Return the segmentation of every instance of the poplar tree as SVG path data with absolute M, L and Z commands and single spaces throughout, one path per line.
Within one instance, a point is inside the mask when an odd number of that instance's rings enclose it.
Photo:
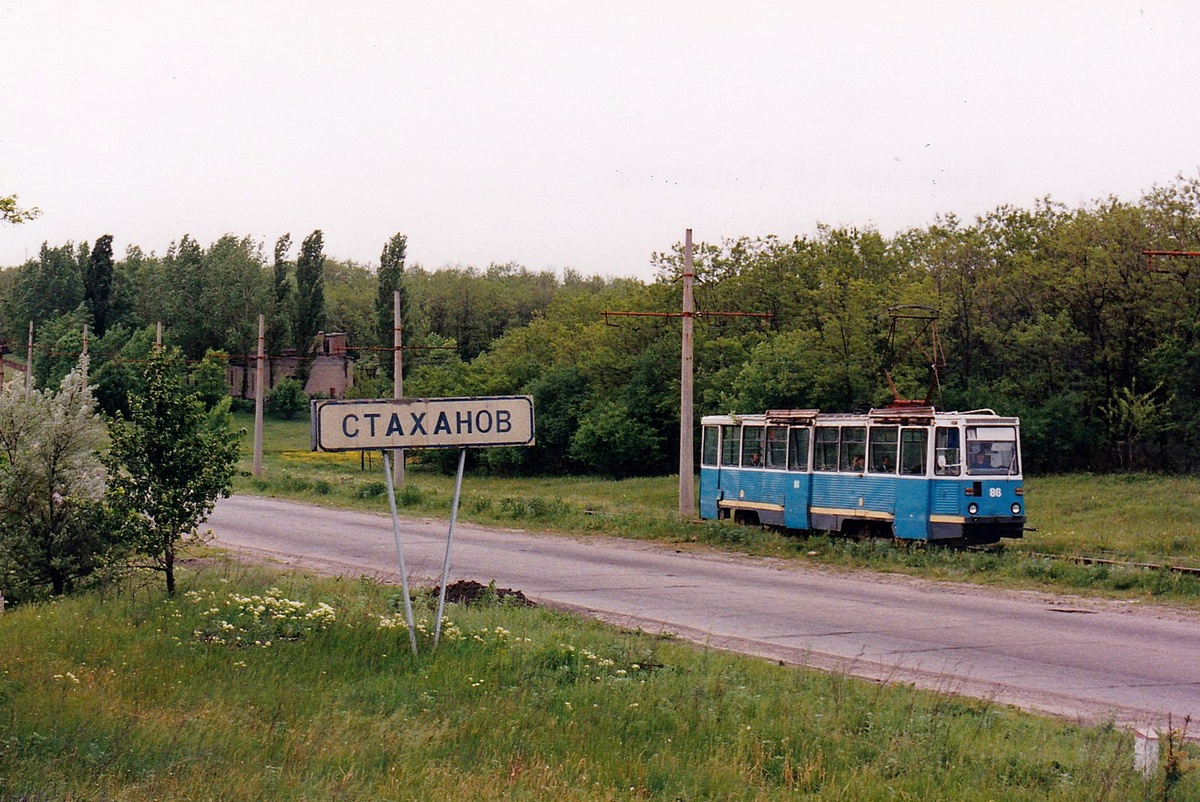
M 324 304 L 324 278 L 325 256 L 323 252 L 323 233 L 317 230 L 304 239 L 296 265 L 296 286 L 297 292 L 294 323 L 294 330 L 297 352 L 300 359 L 300 366 L 297 372 L 302 381 L 306 383 L 311 366 L 307 358 L 315 337 L 323 328 L 325 311 Z
M 266 347 L 271 354 L 278 355 L 289 343 L 289 333 L 292 316 L 289 312 L 292 300 L 292 289 L 289 279 L 290 264 L 288 260 L 288 254 L 292 243 L 290 233 L 286 233 L 277 240 L 274 250 L 273 277 L 273 309 L 268 321 L 266 336 Z
M 378 275 L 378 291 L 375 304 L 377 345 L 386 348 L 393 345 L 394 331 L 394 292 L 400 291 L 400 311 L 402 324 L 408 321 L 408 302 L 406 288 L 403 280 L 405 265 L 407 238 L 404 234 L 396 233 L 385 245 L 381 254 Z M 393 367 L 392 360 L 381 360 L 385 371 L 390 377 Z
M 112 246 L 113 235 L 107 234 L 97 239 L 86 264 L 83 277 L 85 300 L 91 313 L 95 336 L 102 337 L 107 329 L 109 321 L 109 310 L 114 266 Z

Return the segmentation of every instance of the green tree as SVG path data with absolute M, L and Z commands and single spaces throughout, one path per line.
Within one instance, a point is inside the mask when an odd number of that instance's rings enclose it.
M 407 317 L 420 317 L 431 333 L 457 342 L 463 359 L 473 359 L 488 349 L 494 341 L 507 331 L 525 324 L 547 311 L 558 289 L 557 279 L 552 272 L 534 273 L 516 264 L 492 264 L 484 271 L 471 267 L 439 270 L 431 273 L 414 269 L 405 273 L 405 284 L 419 308 Z M 414 327 L 406 317 L 404 324 L 407 331 Z
M 36 330 L 36 346 L 33 363 L 35 383 L 43 387 L 56 387 L 77 365 L 82 351 L 84 326 L 90 322 L 90 316 L 85 306 L 81 302 L 75 310 L 43 322 Z
M 303 411 L 308 402 L 303 386 L 298 380 L 291 378 L 285 378 L 277 383 L 271 390 L 267 400 L 267 405 L 272 413 L 280 415 L 286 420 L 293 420 L 299 412 Z
M 375 342 L 375 325 L 374 304 L 377 278 L 371 270 L 355 262 L 326 258 L 325 263 L 325 331 L 346 333 L 349 346 L 354 348 Z
M 715 395 L 707 412 L 758 412 L 770 409 L 813 408 L 818 407 L 817 377 L 821 370 L 818 334 L 811 330 L 804 329 L 785 332 L 755 347 L 750 356 L 723 395 Z
M 1122 469 L 1134 470 L 1138 444 L 1143 439 L 1164 429 L 1169 424 L 1168 411 L 1174 399 L 1158 402 L 1153 398 L 1161 389 L 1161 384 L 1144 393 L 1138 393 L 1135 386 L 1119 388 L 1103 411 L 1113 439 L 1119 451 Z
M 570 449 L 572 438 L 579 427 L 579 420 L 590 399 L 590 389 L 582 374 L 574 368 L 551 367 L 523 388 L 521 392 L 532 396 L 537 416 L 536 444 L 532 447 L 483 449 L 477 457 L 481 465 L 498 474 L 509 474 L 524 471 L 534 471 L 540 473 L 563 473 L 580 466 L 570 459 Z
M 137 245 L 130 245 L 126 250 L 125 257 L 114 265 L 112 296 L 110 300 L 110 325 L 121 323 L 135 329 L 159 323 L 169 324 L 173 320 L 174 291 L 165 261 L 153 254 L 147 254 Z
M 198 359 L 211 348 L 240 356 L 256 353 L 259 315 L 270 311 L 272 300 L 271 274 L 266 265 L 260 244 L 251 238 L 224 235 L 212 244 L 203 255 L 201 289 L 197 300 L 204 311 L 204 324 L 201 330 L 202 351 L 188 354 L 190 358 Z
M 381 254 L 378 275 L 378 288 L 375 303 L 376 327 L 376 336 L 375 345 L 385 348 L 392 347 L 394 340 L 393 328 L 394 320 L 394 292 L 400 291 L 400 318 L 403 326 L 409 324 L 407 288 L 404 279 L 407 239 L 405 235 L 397 233 L 385 245 Z M 383 370 L 389 377 L 392 373 L 392 360 L 382 359 Z
M 289 337 L 292 316 L 291 312 L 293 291 L 290 275 L 290 263 L 287 256 L 291 246 L 291 233 L 282 235 L 277 241 L 274 250 L 272 290 L 272 315 L 268 316 L 266 336 L 266 348 L 271 355 L 280 355 L 291 342 Z
M 6 223 L 16 225 L 32 220 L 39 216 L 42 212 L 36 207 L 23 209 L 18 206 L 18 195 L 0 196 L 0 220 Z
M 15 381 L 0 389 L 0 594 L 11 599 L 26 597 L 45 586 L 56 596 L 67 592 L 75 581 L 95 571 L 112 545 L 101 522 L 99 504 L 104 492 L 104 470 L 95 452 L 103 437 L 104 426 L 95 410 L 92 395 L 83 378 L 86 359 L 64 378 L 58 390 L 34 390 L 29 394 Z
M 168 596 L 175 594 L 175 567 L 178 551 L 198 539 L 198 527 L 212 510 L 217 499 L 229 495 L 238 455 L 240 433 L 233 430 L 227 400 L 207 414 L 202 403 L 184 387 L 181 355 L 176 348 L 151 354 L 145 373 L 146 393 L 130 398 L 130 417 L 119 415 L 109 423 L 111 447 L 104 460 L 110 476 L 106 499 L 118 522 L 120 535 L 133 551 L 149 560 L 147 567 L 164 573 Z
M 207 335 L 209 310 L 203 305 L 206 284 L 204 272 L 205 253 L 201 245 L 188 235 L 184 235 L 178 243 L 172 243 L 164 261 L 164 276 L 169 293 L 168 316 L 164 323 L 170 326 L 185 355 L 192 359 L 200 359 L 208 346 Z
M 129 416 L 129 396 L 145 394 L 145 383 L 143 365 L 155 348 L 156 326 L 147 326 L 132 331 L 119 324 L 110 328 L 103 338 L 96 343 L 95 352 L 99 354 L 111 354 L 111 358 L 98 365 L 88 378 L 95 386 L 96 400 L 101 410 L 107 415 L 112 416 L 118 413 Z
M 103 336 L 109 323 L 109 308 L 112 288 L 114 265 L 112 247 L 112 234 L 106 234 L 99 238 L 93 247 L 85 267 L 83 279 L 85 300 L 91 313 L 94 330 L 97 336 Z
M 195 395 L 204 405 L 205 409 L 211 411 L 229 396 L 227 373 L 229 358 L 225 353 L 209 349 L 203 359 L 190 370 L 190 378 Z
M 310 365 L 306 358 L 312 348 L 315 336 L 323 329 L 325 320 L 324 273 L 326 258 L 323 251 L 323 233 L 318 229 L 304 239 L 296 265 L 296 300 L 293 330 L 300 363 L 298 374 L 303 384 L 309 375 Z
M 5 320 L 13 329 L 22 331 L 30 320 L 38 327 L 44 322 L 73 311 L 84 301 L 83 269 L 74 244 L 69 243 L 55 248 L 42 244 L 38 259 L 28 261 L 16 270 L 12 285 L 0 304 Z M 82 261 L 87 262 L 86 246 L 82 246 Z
M 654 432 L 635 419 L 628 408 L 617 402 L 606 401 L 598 404 L 581 419 L 579 428 L 572 438 L 570 457 L 600 473 L 617 478 L 623 478 L 653 471 L 653 465 L 660 460 L 662 441 Z

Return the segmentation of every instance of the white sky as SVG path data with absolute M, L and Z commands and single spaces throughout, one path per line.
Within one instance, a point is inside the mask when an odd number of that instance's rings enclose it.
M 226 232 L 260 238 L 269 254 L 278 235 L 290 231 L 295 242 L 320 227 L 328 255 L 373 264 L 393 232 L 409 235 L 409 263 L 431 268 L 515 261 L 535 270 L 573 267 L 586 274 L 651 276 L 650 253 L 669 249 L 691 226 L 698 241 L 740 236 L 812 234 L 818 223 L 876 228 L 888 235 L 952 212 L 969 220 L 1004 203 L 1027 207 L 1044 195 L 1072 206 L 1112 194 L 1133 202 L 1145 190 L 1200 171 L 1200 2 L 1105 0 L 945 0 L 538 1 L 398 0 L 209 0 L 205 2 L 0 0 L 0 193 L 43 209 L 39 221 L 0 228 L 0 265 L 17 265 L 41 246 L 113 234 L 118 255 L 131 243 L 160 253 L 187 232 L 206 245 Z

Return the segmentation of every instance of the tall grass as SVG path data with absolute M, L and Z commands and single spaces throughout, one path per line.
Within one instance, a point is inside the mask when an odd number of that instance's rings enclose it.
M 0 623 L 0 799 L 240 800 L 415 799 L 715 799 L 1130 800 L 1151 798 L 1156 784 L 1133 773 L 1131 737 L 1108 727 L 1084 728 L 1027 715 L 986 702 L 880 685 L 710 651 L 642 633 L 618 631 L 552 611 L 492 605 L 477 609 L 451 605 L 442 648 L 432 652 L 425 635 L 415 658 L 396 618 L 396 590 L 367 581 L 277 574 L 216 560 L 183 571 L 179 598 L 166 600 L 155 587 L 130 585 L 5 613 Z M 1185 773 L 1172 790 L 1177 800 L 1200 799 L 1195 776 Z M 427 630 L 432 605 L 423 596 L 417 606 Z
M 858 542 L 711 522 L 680 521 L 677 514 L 677 480 L 672 476 L 615 481 L 589 477 L 510 478 L 469 474 L 464 481 L 459 518 L 480 523 L 553 532 L 599 534 L 654 540 L 685 546 L 697 545 L 840 566 L 904 572 L 929 578 L 973 581 L 1014 587 L 1051 588 L 1111 596 L 1200 603 L 1200 576 L 1116 566 L 1078 564 L 1045 556 L 1081 556 L 1166 565 L 1200 566 L 1200 478 L 1141 475 L 1108 476 L 1082 475 L 1027 478 L 1025 496 L 1034 532 L 979 552 L 882 541 Z M 263 477 L 249 478 L 250 442 L 244 450 L 246 475 L 237 481 L 238 492 L 260 493 L 364 510 L 386 511 L 382 465 L 376 455 L 311 453 L 307 419 L 290 422 L 269 421 L 266 427 Z M 449 516 L 454 478 L 417 462 L 397 498 L 402 514 Z

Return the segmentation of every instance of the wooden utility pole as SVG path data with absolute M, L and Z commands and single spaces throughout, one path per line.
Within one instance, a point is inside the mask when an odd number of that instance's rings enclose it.
M 607 311 L 602 312 L 606 319 L 611 316 L 628 317 L 682 317 L 680 425 L 679 480 L 679 516 L 689 518 L 695 516 L 695 488 L 693 438 L 694 434 L 693 389 L 694 365 L 694 321 L 696 317 L 740 317 L 770 319 L 774 316 L 769 313 L 725 312 L 710 312 L 696 313 L 694 306 L 694 268 L 692 240 L 692 229 L 686 229 L 683 278 L 683 309 L 679 313 Z
M 26 364 L 26 392 L 27 396 L 31 392 L 33 384 L 33 359 L 34 337 L 34 323 L 31 319 L 29 323 Z
M 255 391 L 254 455 L 253 460 L 253 476 L 260 477 L 262 470 L 263 438 L 263 420 L 265 359 L 264 352 L 265 330 L 265 316 L 260 313 L 258 334 Z
M 393 397 L 398 400 L 403 398 L 402 353 L 402 330 L 400 293 L 397 289 L 393 294 L 394 329 L 393 338 Z M 393 455 L 393 484 L 397 487 L 403 487 L 405 480 L 405 450 L 396 448 Z

